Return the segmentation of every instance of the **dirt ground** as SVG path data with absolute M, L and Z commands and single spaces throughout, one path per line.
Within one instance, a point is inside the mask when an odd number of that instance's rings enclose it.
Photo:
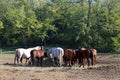
M 112 54 L 104 53 L 100 54 L 99 52 L 98 56 L 99 54 L 97 61 L 97 65 L 92 68 L 86 68 L 84 69 L 76 66 L 70 67 L 54 67 L 44 66 L 49 63 L 45 61 L 43 67 L 31 67 L 24 65 L 26 64 L 17 65 L 17 66 L 13 64 L 14 56 L 13 54 L 0 54 L 0 80 L 120 80 L 120 54 Z

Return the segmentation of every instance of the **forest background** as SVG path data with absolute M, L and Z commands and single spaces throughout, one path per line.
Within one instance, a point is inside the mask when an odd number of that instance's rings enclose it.
M 0 0 L 0 48 L 7 47 L 24 47 L 26 48 L 31 46 L 42 45 L 46 46 L 50 45 L 59 46 L 63 46 L 66 48 L 74 48 L 74 49 L 79 47 L 94 48 L 101 52 L 120 52 L 120 0 Z

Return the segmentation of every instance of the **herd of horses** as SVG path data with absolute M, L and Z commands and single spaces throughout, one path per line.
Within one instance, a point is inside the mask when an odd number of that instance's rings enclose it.
M 60 47 L 58 47 L 50 48 L 49 50 L 45 51 L 43 46 L 37 46 L 35 47 L 26 49 L 22 48 L 20 48 L 16 49 L 15 54 L 14 63 L 15 65 L 17 60 L 17 64 L 18 64 L 22 63 L 22 59 L 25 58 L 26 60 L 26 64 L 29 64 L 31 66 L 37 65 L 39 66 L 41 65 L 42 67 L 43 62 L 43 58 L 47 58 L 46 57 L 50 59 L 51 62 L 52 60 L 52 65 L 55 66 L 72 66 L 78 64 L 79 66 L 83 66 L 84 67 L 87 63 L 88 68 L 90 65 L 93 66 L 96 64 L 97 56 L 97 50 L 95 49 L 80 48 L 73 50 L 75 49 L 64 49 Z

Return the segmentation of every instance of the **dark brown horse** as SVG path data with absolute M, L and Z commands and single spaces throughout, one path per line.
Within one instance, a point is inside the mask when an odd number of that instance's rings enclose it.
M 75 60 L 74 61 L 75 57 L 74 59 L 75 55 L 76 55 L 74 50 L 72 49 L 65 49 L 64 52 L 63 61 L 64 59 L 65 66 L 72 66 L 73 65 Z
M 89 53 L 93 55 L 93 59 L 92 57 L 91 55 L 90 58 L 92 58 L 93 60 L 93 62 L 92 64 L 95 65 L 97 62 L 97 50 L 93 48 L 91 49 L 87 49 L 91 52 Z M 82 50 L 86 50 L 86 48 L 79 48 Z
M 84 48 L 80 48 L 74 52 L 76 52 L 76 57 L 79 61 L 80 67 L 82 64 L 84 68 L 85 64 L 85 62 L 87 59 L 88 67 L 90 66 L 90 62 L 89 57 L 91 59 L 91 63 L 93 66 L 93 56 L 92 52 L 88 49 Z
M 30 52 L 31 58 L 30 64 L 31 66 L 36 64 L 34 63 L 37 62 L 38 67 L 40 64 L 40 59 L 41 61 L 41 65 L 42 67 L 42 63 L 44 55 L 44 50 L 42 45 L 40 50 L 35 50 L 35 49 Z

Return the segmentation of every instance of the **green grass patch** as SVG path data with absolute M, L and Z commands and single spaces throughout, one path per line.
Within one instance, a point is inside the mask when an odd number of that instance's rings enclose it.
M 14 54 L 16 52 L 14 51 L 4 51 L 0 52 L 2 54 Z
M 15 53 L 15 49 L 9 48 L 0 48 L 0 54 L 14 54 Z

